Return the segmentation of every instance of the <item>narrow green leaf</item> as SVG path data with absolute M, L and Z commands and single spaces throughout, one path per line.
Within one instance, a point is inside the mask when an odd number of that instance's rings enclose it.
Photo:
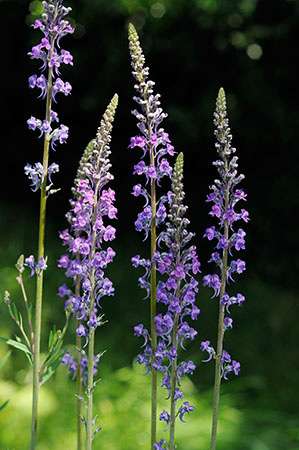
M 23 325 L 23 321 L 21 313 L 19 311 L 19 319 L 20 327 L 24 326 Z
M 8 399 L 7 401 L 3 403 L 0 407 L 0 411 L 4 409 L 8 403 L 9 401 Z
M 18 340 L 14 341 L 14 340 L 1 337 L 0 338 L 0 342 L 3 342 L 22 351 L 26 353 L 31 354 L 30 350 L 28 347 L 20 338 L 16 336 L 16 339 Z
M 27 358 L 31 366 L 33 366 L 33 359 L 31 353 L 25 353 L 25 355 Z
M 32 304 L 29 304 L 28 311 L 28 321 L 31 322 L 32 314 Z
M 43 376 L 41 381 L 41 385 L 42 385 L 52 377 L 59 366 L 63 357 L 63 355 L 60 355 L 48 368 L 46 372 Z
M 0 369 L 5 365 L 11 354 L 11 351 L 9 351 L 0 362 Z
M 18 311 L 16 305 L 13 303 L 11 303 L 12 308 L 14 317 L 17 323 L 18 323 Z
M 50 330 L 49 335 L 48 347 L 49 351 L 51 350 L 53 341 L 53 334 L 52 330 Z
M 62 342 L 59 342 L 56 347 L 55 350 L 50 352 L 43 363 L 41 367 L 42 368 L 43 368 L 50 364 L 60 353 L 62 345 Z

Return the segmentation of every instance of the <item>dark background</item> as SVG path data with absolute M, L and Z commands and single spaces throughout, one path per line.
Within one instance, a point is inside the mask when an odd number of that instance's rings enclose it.
M 74 67 L 62 66 L 61 77 L 73 85 L 73 93 L 68 97 L 58 94 L 56 110 L 62 122 L 71 128 L 68 144 L 58 145 L 56 153 L 51 152 L 50 161 L 60 164 L 60 174 L 52 176 L 61 191 L 48 201 L 47 252 L 49 256 L 49 296 L 56 296 L 57 282 L 64 283 L 64 279 L 55 262 L 63 251 L 58 240 L 58 231 L 66 227 L 65 214 L 73 178 L 84 147 L 94 136 L 104 109 L 116 91 L 119 95 L 119 104 L 113 132 L 111 157 L 117 195 L 118 216 L 116 248 L 119 252 L 110 276 L 115 281 L 116 295 L 107 302 L 108 325 L 103 333 L 109 338 L 109 363 L 113 368 L 129 364 L 138 351 L 138 344 L 132 334 L 132 326 L 147 318 L 147 305 L 141 301 L 143 294 L 136 286 L 138 273 L 130 266 L 130 257 L 142 251 L 145 257 L 148 249 L 134 228 L 135 217 L 143 205 L 130 194 L 133 184 L 140 182 L 131 173 L 140 155 L 128 148 L 130 137 L 137 134 L 135 119 L 129 112 L 136 107 L 132 99 L 134 93 L 127 41 L 127 26 L 130 21 L 136 26 L 150 71 L 150 78 L 156 82 L 155 91 L 162 95 L 162 107 L 170 115 L 163 124 L 177 150 L 185 154 L 185 186 L 191 229 L 198 234 L 195 240 L 204 272 L 211 270 L 207 264 L 212 248 L 202 238 L 205 228 L 212 224 L 205 201 L 206 193 L 216 174 L 212 162 L 215 158 L 213 131 L 213 112 L 218 89 L 222 86 L 226 91 L 233 144 L 237 149 L 240 172 L 246 176 L 243 186 L 248 194 L 247 205 L 252 220 L 246 225 L 247 245 L 245 255 L 247 270 L 231 289 L 246 293 L 247 301 L 241 310 L 233 311 L 236 326 L 226 340 L 234 358 L 242 362 L 242 375 L 247 380 L 241 388 L 240 407 L 266 411 L 256 426 L 252 418 L 252 432 L 275 425 L 267 411 L 277 412 L 281 424 L 285 419 L 284 434 L 275 449 L 298 449 L 298 425 L 290 425 L 299 407 L 294 400 L 298 394 L 298 296 L 297 291 L 299 238 L 297 212 L 299 208 L 298 184 L 298 48 L 299 2 L 292 0 L 161 0 L 157 1 L 145 0 L 71 0 L 64 3 L 74 8 L 68 17 L 76 27 L 75 35 L 62 39 L 62 46 L 74 55 Z M 38 133 L 27 129 L 26 121 L 31 115 L 43 118 L 44 102 L 37 99 L 37 90 L 29 90 L 28 76 L 38 72 L 39 62 L 30 60 L 26 53 L 39 42 L 40 34 L 29 26 L 37 16 L 40 2 L 4 1 L 0 3 L 2 21 L 1 66 L 1 143 L 2 151 L 0 240 L 1 290 L 6 289 L 6 279 L 19 253 L 35 253 L 39 202 L 38 194 L 31 193 L 22 168 L 28 162 L 32 164 L 42 159 L 42 142 L 37 139 Z M 216 306 L 208 300 L 210 293 L 204 288 L 198 302 L 203 314 L 198 320 L 199 340 L 212 339 L 216 328 Z M 45 322 L 63 321 L 62 304 L 55 298 L 51 304 L 45 304 Z M 211 384 L 211 368 L 201 366 L 193 378 L 206 390 Z M 202 358 L 198 343 L 189 350 L 199 364 Z M 1 313 L 6 321 L 7 313 L 1 306 Z M 125 349 L 119 354 L 120 341 Z

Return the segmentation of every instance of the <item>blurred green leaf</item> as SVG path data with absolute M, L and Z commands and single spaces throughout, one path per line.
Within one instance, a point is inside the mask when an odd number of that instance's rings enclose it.
M 9 400 L 7 400 L 7 401 L 3 403 L 0 407 L 0 411 L 4 409 L 7 404 L 8 404 Z
M 42 385 L 48 381 L 54 374 L 59 366 L 63 357 L 63 355 L 61 355 L 56 359 L 55 359 L 53 363 L 50 365 L 45 373 L 42 377 L 41 381 L 41 385 Z
M 16 341 L 14 340 L 1 337 L 0 338 L 0 342 L 3 342 L 7 344 L 24 352 L 31 365 L 33 364 L 31 352 L 30 350 L 24 341 L 22 341 L 22 339 L 16 336 Z
M 10 350 L 0 362 L 0 369 L 5 365 L 9 358 L 11 354 Z

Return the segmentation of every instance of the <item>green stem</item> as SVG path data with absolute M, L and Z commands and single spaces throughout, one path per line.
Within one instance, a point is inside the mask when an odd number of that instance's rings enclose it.
M 36 292 L 35 317 L 34 332 L 34 343 L 33 366 L 33 387 L 32 410 L 31 439 L 31 450 L 34 450 L 36 446 L 37 422 L 38 406 L 39 378 L 40 354 L 41 323 L 43 288 L 43 271 L 39 271 L 41 272 L 37 275 Z M 47 176 L 49 152 L 49 133 L 45 134 L 44 146 L 43 163 L 44 179 L 41 187 L 40 208 L 39 233 L 38 248 L 38 253 L 37 262 L 44 256 L 45 225 L 46 221 L 46 198 Z M 51 73 L 49 69 L 46 120 L 49 120 L 51 107 L 52 83 Z
M 175 397 L 177 380 L 177 356 L 173 361 L 171 373 L 171 390 L 170 413 L 170 423 L 169 446 L 169 450 L 175 450 L 175 427 L 176 413 L 175 409 L 176 403 Z M 178 324 L 179 316 L 180 315 L 176 314 L 173 330 L 173 345 L 177 350 L 177 344 Z
M 227 273 L 228 265 L 228 247 L 225 247 L 223 251 L 222 267 L 221 280 L 221 284 L 219 296 L 219 307 L 218 326 L 217 347 L 215 367 L 214 393 L 213 404 L 213 415 L 212 424 L 211 441 L 210 450 L 215 450 L 216 446 L 218 415 L 220 394 L 221 378 L 221 361 L 223 350 L 224 321 L 224 310 L 223 306 L 220 302 L 225 292 L 226 286 Z M 224 235 L 228 242 L 229 232 L 229 220 L 227 219 L 224 224 Z M 225 204 L 225 211 L 229 204 L 229 186 L 228 183 L 226 187 Z M 225 158 L 225 163 L 226 173 L 228 170 L 227 161 Z
M 77 365 L 76 378 L 77 404 L 77 450 L 82 450 L 82 422 L 81 418 L 82 414 L 82 378 L 81 374 L 82 344 L 81 338 L 76 332 L 76 361 Z M 77 298 L 80 294 L 80 280 L 79 276 L 76 276 L 75 291 L 75 295 Z M 77 318 L 76 323 L 76 328 L 78 328 L 81 322 Z
M 87 433 L 86 440 L 86 450 L 92 450 L 92 431 L 93 409 L 93 388 L 94 390 L 93 381 L 93 364 L 94 348 L 95 328 L 90 327 L 89 333 L 88 354 L 88 373 L 87 396 L 87 422 L 86 435 Z M 90 317 L 94 312 L 94 293 L 92 296 L 90 311 Z M 94 269 L 91 277 L 94 281 Z
M 156 250 L 156 187 L 155 180 L 152 180 L 151 185 L 151 208 L 152 212 L 151 233 L 151 260 L 152 264 L 150 281 L 151 285 L 151 304 L 150 308 L 151 322 L 151 344 L 155 354 L 157 347 L 157 335 L 155 323 L 154 319 L 156 315 L 156 268 L 154 260 L 153 262 L 153 257 Z M 157 372 L 152 368 L 152 392 L 151 415 L 151 449 L 153 449 L 154 444 L 156 441 L 156 433 L 157 411 Z M 150 164 L 154 165 L 154 151 L 152 146 L 150 152 Z
M 95 327 L 90 327 L 88 337 L 89 341 L 88 346 L 88 370 L 87 393 L 87 418 L 86 423 L 86 450 L 92 450 L 92 437 L 93 403 L 93 397 L 94 383 L 93 378 L 94 356 Z M 92 267 L 90 275 L 91 290 L 90 297 L 90 307 L 89 318 L 95 313 L 95 268 Z M 93 220 L 93 225 L 96 221 L 98 204 L 98 192 L 102 168 L 101 169 L 98 178 L 99 180 L 96 185 L 95 188 Z M 90 261 L 93 261 L 96 249 L 97 234 L 93 226 L 93 232 L 91 241 L 92 243 L 90 257 Z M 99 168 L 100 160 L 103 151 L 104 145 L 100 148 L 95 172 L 97 173 Z

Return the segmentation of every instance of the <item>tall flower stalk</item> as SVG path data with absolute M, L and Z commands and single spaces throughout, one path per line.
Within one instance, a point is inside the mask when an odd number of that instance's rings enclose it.
M 52 129 L 53 122 L 59 122 L 57 113 L 52 110 L 52 101 L 56 102 L 56 95 L 60 92 L 67 95 L 71 92 L 71 86 L 68 82 L 64 82 L 58 77 L 61 64 L 73 64 L 71 54 L 67 51 L 60 48 L 60 39 L 67 34 L 74 31 L 68 22 L 62 18 L 72 9 L 62 6 L 62 0 L 43 1 L 44 11 L 41 19 L 36 20 L 32 27 L 41 29 L 44 36 L 39 44 L 33 47 L 29 54 L 32 59 L 42 59 L 41 73 L 38 77 L 35 73 L 29 79 L 30 88 L 38 87 L 41 91 L 40 95 L 46 102 L 45 120 L 41 121 L 32 116 L 27 122 L 30 129 L 39 129 L 44 139 L 43 163 L 36 163 L 33 168 L 29 163 L 25 168 L 25 172 L 32 182 L 32 190 L 40 189 L 40 209 L 37 263 L 35 267 L 32 257 L 27 265 L 39 269 L 36 284 L 36 293 L 33 352 L 33 388 L 32 411 L 31 442 L 31 449 L 35 449 L 37 432 L 38 398 L 40 383 L 40 347 L 43 289 L 43 273 L 45 257 L 45 239 L 46 205 L 48 195 L 54 191 L 49 190 L 52 184 L 51 174 L 58 171 L 58 165 L 54 163 L 49 167 L 49 153 L 50 143 L 53 149 L 58 141 L 64 144 L 68 136 L 68 127 L 61 125 L 57 129 Z M 42 72 L 47 71 L 47 79 Z M 47 184 L 50 179 L 50 185 Z
M 214 291 L 213 298 L 219 298 L 218 334 L 216 350 L 210 345 L 210 341 L 201 342 L 201 349 L 208 352 L 209 356 L 208 360 L 215 359 L 215 371 L 212 428 L 211 441 L 211 450 L 215 450 L 216 442 L 221 379 L 227 379 L 228 373 L 233 372 L 238 375 L 240 368 L 240 363 L 232 359 L 230 355 L 223 347 L 225 332 L 232 328 L 233 321 L 230 316 L 230 307 L 234 304 L 241 306 L 246 298 L 238 292 L 235 296 L 229 296 L 226 290 L 229 282 L 234 281 L 232 277 L 234 273 L 241 274 L 246 268 L 245 262 L 240 259 L 232 260 L 232 250 L 240 251 L 245 248 L 245 231 L 241 228 L 235 229 L 235 222 L 242 220 L 248 222 L 249 218 L 248 213 L 245 209 L 235 210 L 236 204 L 241 200 L 246 200 L 246 195 L 242 189 L 237 188 L 238 184 L 244 179 L 244 174 L 237 174 L 237 156 L 233 156 L 236 150 L 231 145 L 232 137 L 228 123 L 226 105 L 225 91 L 221 88 L 218 94 L 214 116 L 216 144 L 215 145 L 219 159 L 213 163 L 217 168 L 219 177 L 210 188 L 211 192 L 207 197 L 207 201 L 213 204 L 209 215 L 218 219 L 218 227 L 213 226 L 206 229 L 204 236 L 209 240 L 217 239 L 216 250 L 209 261 L 217 265 L 220 274 L 209 274 L 203 277 L 204 286 L 211 287 Z
M 165 314 L 160 313 L 154 318 L 158 337 L 157 351 L 151 356 L 155 358 L 153 365 L 154 369 L 161 372 L 163 376 L 161 385 L 167 390 L 170 401 L 170 414 L 165 409 L 160 415 L 160 420 L 166 422 L 166 431 L 169 427 L 169 447 L 163 447 L 167 441 L 162 440 L 154 445 L 156 449 L 162 448 L 175 449 L 175 427 L 177 416 L 184 423 L 184 415 L 194 410 L 188 401 L 183 402 L 179 408 L 177 404 L 185 398 L 181 388 L 181 380 L 184 374 L 192 374 L 196 367 L 192 360 L 179 362 L 179 349 L 185 350 L 184 344 L 187 339 L 193 340 L 198 333 L 186 320 L 188 316 L 195 321 L 200 311 L 195 304 L 196 293 L 198 292 L 198 283 L 194 277 L 200 270 L 196 247 L 188 244 L 195 234 L 187 231 L 189 221 L 185 216 L 187 208 L 183 203 L 185 195 L 183 185 L 183 156 L 181 152 L 177 157 L 173 172 L 171 190 L 168 194 L 169 204 L 169 211 L 167 215 L 166 230 L 159 235 L 158 242 L 158 247 L 166 250 L 156 251 L 154 257 L 159 274 L 163 277 L 167 277 L 166 281 L 159 280 L 157 290 L 157 300 L 168 308 Z M 134 329 L 137 335 L 142 335 L 147 339 L 147 331 L 140 325 Z M 145 347 L 145 354 L 149 353 L 148 345 Z
M 146 269 L 146 276 L 139 278 L 140 286 L 147 290 L 147 297 L 150 297 L 150 309 L 151 331 L 150 336 L 152 349 L 155 354 L 157 347 L 157 334 L 155 321 L 156 311 L 156 265 L 154 257 L 156 251 L 157 227 L 165 221 L 166 215 L 166 209 L 164 204 L 167 200 L 167 196 L 157 197 L 157 186 L 160 186 L 160 180 L 165 176 L 171 177 L 172 170 L 165 155 L 174 155 L 174 149 L 170 142 L 168 134 L 160 126 L 166 115 L 160 106 L 160 95 L 153 93 L 154 82 L 148 79 L 150 70 L 145 65 L 145 59 L 139 41 L 137 33 L 133 25 L 129 23 L 129 44 L 131 59 L 132 73 L 137 83 L 135 87 L 137 94 L 134 99 L 138 105 L 138 110 L 132 111 L 138 121 L 139 135 L 131 138 L 130 148 L 139 147 L 143 153 L 140 162 L 134 166 L 134 174 L 146 176 L 145 188 L 140 184 L 135 185 L 133 189 L 134 196 L 143 196 L 147 200 L 144 209 L 138 216 L 135 226 L 137 231 L 145 231 L 146 239 L 150 234 L 150 259 L 140 259 L 139 255 L 132 260 L 136 268 L 139 264 Z M 152 376 L 151 435 L 151 449 L 156 441 L 157 403 L 157 372 L 151 367 Z
M 94 355 L 95 332 L 97 327 L 103 324 L 103 314 L 100 314 L 100 301 L 103 296 L 110 296 L 114 294 L 114 289 L 111 281 L 105 275 L 104 270 L 114 257 L 116 252 L 110 247 L 104 249 L 102 245 L 114 239 L 116 230 L 110 225 L 105 226 L 103 219 L 106 215 L 110 219 L 116 218 L 117 210 L 114 205 L 115 193 L 111 188 L 105 189 L 106 184 L 114 178 L 109 171 L 111 166 L 109 159 L 112 126 L 119 97 L 115 95 L 106 109 L 95 139 L 88 146 L 81 160 L 73 191 L 74 197 L 71 201 L 72 210 L 67 215 L 70 225 L 70 230 L 65 230 L 61 233 L 61 237 L 68 248 L 70 255 L 66 254 L 59 259 L 59 266 L 66 269 L 66 275 L 74 280 L 75 288 L 75 296 L 64 284 L 59 291 L 61 297 L 67 296 L 66 307 L 70 307 L 73 311 L 77 324 L 76 335 L 77 351 L 80 355 L 79 360 L 75 361 L 68 351 L 65 355 L 62 363 L 69 366 L 69 372 L 79 375 L 86 387 L 86 399 L 87 417 L 82 419 L 86 427 L 86 450 L 91 450 L 94 436 L 100 428 L 93 429 L 96 419 L 93 415 L 93 393 L 96 383 L 93 376 L 97 373 L 96 367 L 102 354 Z M 79 400 L 83 400 L 79 389 L 77 393 Z M 85 343 L 81 349 L 81 338 L 85 338 Z M 77 386 L 81 390 L 80 381 Z M 77 415 L 81 414 L 80 407 Z M 88 351 L 83 350 L 88 346 Z
M 82 348 L 82 338 L 76 332 L 76 353 L 75 360 L 67 350 L 62 360 L 62 364 L 69 367 L 69 373 L 73 373 L 73 378 L 76 378 L 77 416 L 77 450 L 81 450 L 83 445 L 82 426 L 82 411 L 83 383 L 86 384 L 87 377 L 86 372 L 88 364 Z M 71 251 L 72 246 L 70 246 L 71 256 L 65 254 L 61 256 L 57 267 L 66 268 L 66 276 L 73 278 L 74 290 L 74 296 L 69 288 L 65 284 L 59 287 L 58 294 L 61 297 L 67 297 L 65 304 L 65 309 L 73 309 L 72 298 L 79 299 L 81 291 L 81 267 L 80 254 L 79 250 L 75 253 Z M 71 209 L 66 215 L 69 222 L 74 239 L 80 238 L 80 229 L 73 230 L 73 223 L 77 221 L 74 212 L 75 202 L 82 200 L 82 196 L 79 192 L 80 182 L 86 178 L 86 172 L 85 167 L 89 160 L 94 149 L 94 141 L 90 141 L 81 158 L 76 176 L 74 182 L 74 186 L 72 189 L 73 197 L 70 201 Z M 73 314 L 76 321 L 76 329 L 79 329 L 81 322 L 81 310 L 74 311 Z M 60 235 L 66 245 L 65 239 L 69 234 L 66 230 Z M 96 367 L 93 368 L 96 372 Z

